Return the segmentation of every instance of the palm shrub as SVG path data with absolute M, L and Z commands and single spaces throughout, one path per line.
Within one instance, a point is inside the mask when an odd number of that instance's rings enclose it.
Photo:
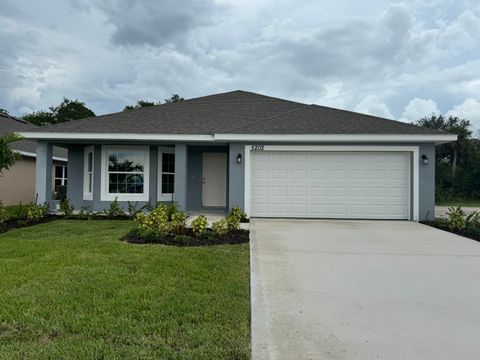
M 459 207 L 449 207 L 447 213 L 446 213 L 448 221 L 449 227 L 455 230 L 460 230 L 464 228 L 466 224 L 465 217 L 465 213 L 462 208 L 458 206 Z

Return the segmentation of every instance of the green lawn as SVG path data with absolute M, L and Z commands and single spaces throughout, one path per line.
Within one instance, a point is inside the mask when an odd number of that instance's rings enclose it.
M 185 359 L 249 359 L 249 253 L 247 244 L 206 247 L 179 248 L 160 245 L 137 245 L 119 241 L 132 224 L 128 221 L 96 221 L 58 220 L 53 222 L 10 231 L 0 236 L 0 359 L 145 359 L 150 358 Z

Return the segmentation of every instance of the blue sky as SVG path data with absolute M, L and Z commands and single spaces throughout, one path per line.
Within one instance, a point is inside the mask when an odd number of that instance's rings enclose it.
M 82 100 L 98 114 L 118 111 L 140 99 L 159 101 L 176 92 L 185 98 L 238 89 L 248 90 L 299 101 L 337 107 L 407 121 L 432 113 L 452 114 L 471 120 L 476 130 L 480 129 L 480 4 L 476 1 L 415 0 L 400 2 L 374 0 L 366 2 L 340 0 L 310 1 L 254 0 L 250 1 L 212 0 L 157 1 L 103 0 L 54 0 L 46 2 L 19 0 L 3 0 L 0 18 L 0 43 L 3 55 L 0 59 L 0 106 L 17 115 L 58 104 L 63 96 Z

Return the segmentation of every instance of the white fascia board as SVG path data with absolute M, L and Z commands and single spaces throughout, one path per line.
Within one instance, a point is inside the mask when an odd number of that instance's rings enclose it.
M 355 134 L 351 135 L 345 134 L 295 134 L 285 135 L 263 134 L 215 134 L 215 140 L 222 141 L 242 141 L 265 142 L 411 142 L 415 143 L 428 142 L 434 142 L 440 144 L 451 142 L 457 140 L 457 135 L 450 134 L 440 135 L 416 135 L 418 134 L 406 135 L 370 134 Z
M 70 133 L 38 132 L 18 132 L 19 135 L 27 139 L 48 140 L 105 140 L 144 141 L 214 141 L 214 136 L 212 135 L 166 134 L 143 134 L 121 133 Z
M 35 153 L 23 151 L 17 150 L 13 150 L 17 153 L 23 156 L 32 157 L 36 158 L 37 156 L 37 154 Z M 68 162 L 68 159 L 61 157 L 52 156 L 52 159 L 57 161 Z

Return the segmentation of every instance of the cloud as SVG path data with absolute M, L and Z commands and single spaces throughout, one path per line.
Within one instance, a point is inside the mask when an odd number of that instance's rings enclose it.
M 116 45 L 128 45 L 132 46 L 141 45 L 160 46 L 182 40 L 181 36 L 188 36 L 194 30 L 202 27 L 214 25 L 218 20 L 219 15 L 225 10 L 225 6 L 219 4 L 212 0 L 185 0 L 180 2 L 173 0 L 145 0 L 139 1 L 123 0 L 81 1 L 77 0 L 72 3 L 80 8 L 91 10 L 93 9 L 101 11 L 109 24 L 113 26 L 112 42 Z
M 471 123 L 476 130 L 480 129 L 480 101 L 473 98 L 466 98 L 462 104 L 456 105 L 450 110 L 445 114 L 448 116 L 456 116 L 460 118 L 470 120 Z
M 437 106 L 436 102 L 431 99 L 427 99 L 413 98 L 407 105 L 400 119 L 403 121 L 408 122 L 414 121 L 429 115 L 434 114 L 439 114 L 440 112 Z
M 355 108 L 355 111 L 358 112 L 372 115 L 392 119 L 393 117 L 388 108 L 386 104 L 379 96 L 373 95 L 369 95 L 361 101 Z

